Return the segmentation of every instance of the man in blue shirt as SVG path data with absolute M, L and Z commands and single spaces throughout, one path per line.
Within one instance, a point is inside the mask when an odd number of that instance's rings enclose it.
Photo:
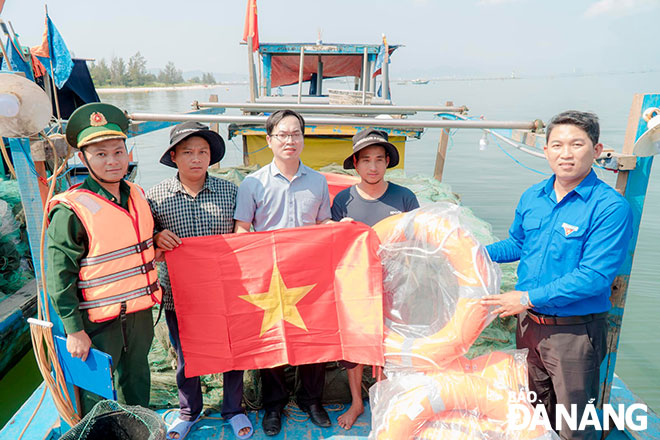
M 292 110 L 281 110 L 272 114 L 266 121 L 267 142 L 275 157 L 272 162 L 244 179 L 239 188 L 234 216 L 236 233 L 249 232 L 251 225 L 257 232 L 327 223 L 331 221 L 328 184 L 323 175 L 302 164 L 300 158 L 304 145 L 304 118 Z M 309 415 L 312 422 L 320 427 L 328 427 L 332 424 L 327 413 L 321 404 L 321 398 L 325 381 L 325 364 L 310 364 L 297 367 L 301 383 L 296 400 L 299 407 Z M 265 434 L 269 436 L 277 435 L 281 429 L 281 414 L 288 401 L 288 393 L 285 382 L 284 366 L 261 370 L 262 389 L 265 412 L 262 424 Z
M 610 287 L 625 257 L 632 234 L 632 211 L 626 200 L 611 187 L 597 178 L 592 168 L 593 161 L 602 153 L 602 144 L 598 143 L 599 125 L 597 116 L 591 113 L 568 111 L 555 116 L 547 127 L 545 154 L 554 175 L 549 179 L 531 187 L 521 196 L 508 239 L 486 246 L 490 256 L 496 262 L 519 261 L 516 290 L 482 299 L 483 304 L 495 307 L 494 312 L 503 316 L 518 315 L 517 347 L 528 349 L 530 390 L 537 394 L 539 403 L 544 404 L 551 422 L 555 422 L 555 404 L 561 404 L 568 411 L 576 403 L 580 420 L 587 403 L 596 403 L 598 399 L 599 369 L 606 353 L 607 313 L 610 308 Z M 600 434 L 593 429 L 572 432 L 564 422 L 559 433 L 565 439 L 599 438 Z

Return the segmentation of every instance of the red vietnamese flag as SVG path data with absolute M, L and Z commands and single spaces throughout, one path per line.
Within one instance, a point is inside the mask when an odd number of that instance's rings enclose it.
M 247 4 L 247 8 L 244 28 L 243 39 L 248 44 L 248 37 L 252 37 L 252 52 L 257 51 L 259 47 L 258 25 L 257 12 L 257 7 L 256 0 L 248 0 Z
M 382 270 L 376 253 L 379 241 L 374 231 L 362 223 L 349 222 L 274 231 L 183 239 L 183 244 L 166 254 L 179 326 L 182 348 L 186 362 L 185 371 L 187 377 L 237 370 L 268 368 L 285 364 L 296 365 L 344 359 L 362 364 L 383 365 Z

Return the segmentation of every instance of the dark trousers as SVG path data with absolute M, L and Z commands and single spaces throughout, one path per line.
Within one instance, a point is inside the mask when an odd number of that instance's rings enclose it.
M 297 366 L 298 376 L 301 383 L 296 398 L 297 404 L 307 406 L 314 403 L 321 403 L 321 399 L 325 380 L 325 364 L 309 364 Z M 265 410 L 273 410 L 280 411 L 287 405 L 289 398 L 289 393 L 286 387 L 284 371 L 285 366 L 281 366 L 273 368 L 261 370 L 263 402 Z
M 577 404 L 578 425 L 589 402 L 595 405 L 598 401 L 600 366 L 606 353 L 607 323 L 605 318 L 597 319 L 584 324 L 572 325 L 544 325 L 535 323 L 524 313 L 518 316 L 517 339 L 517 348 L 528 348 L 529 386 L 530 390 L 536 393 L 540 402 L 544 404 L 552 425 L 555 426 L 555 404 L 561 404 L 569 411 L 571 404 Z M 602 433 L 590 427 L 582 431 L 571 431 L 564 422 L 559 432 L 561 439 L 600 439 Z
M 150 349 L 154 333 L 151 308 L 126 315 L 126 350 L 125 352 L 120 320 L 103 323 L 93 323 L 89 321 L 85 312 L 83 319 L 85 330 L 90 336 L 93 348 L 103 351 L 112 357 L 114 385 L 118 392 L 118 401 L 131 405 L 148 406 L 150 394 L 150 368 L 147 357 Z M 81 389 L 81 407 L 83 414 L 87 414 L 101 398 L 95 394 Z
M 165 310 L 165 317 L 169 329 L 172 342 L 177 354 L 177 367 L 176 378 L 178 390 L 180 407 L 180 412 L 179 417 L 183 420 L 195 420 L 199 415 L 203 408 L 203 400 L 201 390 L 200 377 L 185 378 L 185 361 L 181 347 L 177 317 L 174 311 Z M 245 413 L 241 405 L 243 393 L 243 371 L 235 371 L 226 372 L 223 375 L 223 401 L 221 413 L 224 418 L 229 419 L 238 414 Z

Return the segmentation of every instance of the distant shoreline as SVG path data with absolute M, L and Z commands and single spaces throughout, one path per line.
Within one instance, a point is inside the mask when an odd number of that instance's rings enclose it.
M 233 85 L 242 85 L 247 83 L 241 82 L 225 82 L 211 85 L 203 84 L 186 84 L 167 86 L 153 86 L 131 87 L 102 87 L 96 89 L 99 94 L 110 94 L 142 92 L 145 93 L 161 91 L 193 90 L 202 89 L 210 89 Z

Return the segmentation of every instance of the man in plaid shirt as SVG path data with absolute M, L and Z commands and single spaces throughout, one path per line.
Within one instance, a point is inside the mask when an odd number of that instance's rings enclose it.
M 224 142 L 219 134 L 196 122 L 186 122 L 176 126 L 171 130 L 169 147 L 160 160 L 162 164 L 179 169 L 175 177 L 167 179 L 150 189 L 147 194 L 154 218 L 154 238 L 157 248 L 167 251 L 181 245 L 181 238 L 233 233 L 234 222 L 233 218 L 238 187 L 233 183 L 207 175 L 208 166 L 220 161 L 225 151 Z M 178 325 L 167 266 L 163 262 L 159 266 L 159 276 L 163 292 L 162 306 L 165 310 L 166 320 L 178 358 L 176 377 L 179 392 L 180 414 L 168 430 L 167 439 L 183 439 L 201 414 L 203 402 L 199 377 L 186 378 L 184 372 L 185 362 L 181 348 Z M 250 437 L 254 431 L 241 405 L 243 390 L 243 371 L 224 372 L 223 383 L 224 395 L 222 409 L 222 416 L 229 421 L 236 436 L 242 439 Z

